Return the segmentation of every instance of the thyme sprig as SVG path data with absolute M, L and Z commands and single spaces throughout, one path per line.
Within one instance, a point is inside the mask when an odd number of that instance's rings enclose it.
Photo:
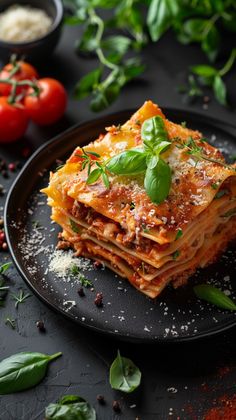
M 15 308 L 17 309 L 19 304 L 22 303 L 24 303 L 26 299 L 30 297 L 31 295 L 28 293 L 24 294 L 26 293 L 22 290 L 21 289 L 18 297 L 17 295 L 12 293 L 11 295 L 15 301 Z
M 176 144 L 176 147 L 180 149 L 186 150 L 186 154 L 190 155 L 194 158 L 195 158 L 197 163 L 202 160 L 221 165 L 227 169 L 233 170 L 236 171 L 236 168 L 232 168 L 232 166 L 228 164 L 221 160 L 210 157 L 206 154 L 203 147 L 197 145 L 197 144 L 194 139 L 190 136 L 185 143 L 181 138 L 177 137 L 173 139 Z M 201 143 L 205 143 L 206 141 L 204 138 L 199 140 Z

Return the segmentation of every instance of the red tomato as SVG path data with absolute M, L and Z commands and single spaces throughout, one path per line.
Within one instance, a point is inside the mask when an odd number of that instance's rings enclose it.
M 21 81 L 26 79 L 31 80 L 36 79 L 39 77 L 36 69 L 30 64 L 26 62 L 22 61 L 18 61 L 17 64 L 18 64 L 20 68 L 19 69 L 11 78 L 13 80 Z M 5 66 L 4 67 L 0 73 L 0 80 L 3 79 L 9 78 L 9 76 L 13 68 L 13 64 L 10 63 Z M 8 96 L 10 94 L 12 85 L 5 83 L 0 83 L 0 95 L 4 96 Z M 17 94 L 21 93 L 26 87 L 22 86 L 24 87 L 18 87 L 17 90 Z
M 33 90 L 34 89 L 30 88 L 27 95 L 24 100 L 24 104 L 26 108 L 31 119 L 36 123 L 40 125 L 49 125 L 54 123 L 61 118 L 65 111 L 67 102 L 67 95 L 65 90 L 62 84 L 58 81 L 54 79 L 50 78 L 44 78 L 38 80 L 37 84 L 40 90 L 39 96 L 32 96 Z
M 16 104 L 12 105 L 8 103 L 8 97 L 0 97 L 0 142 L 5 143 L 14 141 L 23 136 L 27 128 L 29 120 L 27 113 L 24 107 L 20 104 Z

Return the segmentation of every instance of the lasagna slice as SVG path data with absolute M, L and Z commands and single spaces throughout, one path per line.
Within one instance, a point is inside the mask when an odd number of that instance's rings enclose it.
M 218 256 L 226 247 L 228 243 L 236 238 L 236 165 L 227 165 L 220 151 L 206 142 L 201 133 L 174 123 L 168 120 L 157 105 L 148 100 L 125 124 L 106 128 L 106 134 L 82 148 L 78 146 L 63 167 L 56 172 L 50 174 L 49 186 L 42 191 L 48 196 L 48 203 L 52 208 L 52 219 L 62 227 L 61 243 L 74 249 L 76 256 L 83 256 L 97 260 L 128 280 L 135 288 L 154 299 L 170 283 L 175 287 L 185 284 L 187 280 L 197 269 L 215 261 Z M 162 122 L 169 147 L 162 147 L 161 160 L 169 168 L 170 180 L 169 191 L 163 199 L 153 200 L 145 187 L 145 167 L 137 170 L 138 162 L 133 161 L 137 173 L 127 175 L 121 167 L 121 174 L 109 172 L 109 162 L 116 157 L 130 150 L 142 153 L 145 147 L 142 135 L 142 127 L 146 120 L 158 118 Z M 157 171 L 156 185 L 157 191 L 165 184 L 165 172 L 159 180 Z M 154 164 L 147 159 L 149 167 Z

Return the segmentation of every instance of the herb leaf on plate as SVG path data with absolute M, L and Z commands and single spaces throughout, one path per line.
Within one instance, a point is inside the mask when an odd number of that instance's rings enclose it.
M 0 395 L 8 394 L 24 390 L 33 387 L 43 380 L 46 374 L 48 363 L 62 355 L 61 351 L 52 355 L 48 355 L 36 352 L 23 352 L 21 353 L 15 354 L 5 359 L 0 362 Z
M 132 392 L 140 385 L 141 379 L 141 373 L 138 367 L 129 359 L 121 356 L 119 350 L 117 356 L 113 362 L 110 368 L 110 383 L 112 388 L 118 390 L 128 393 Z
M 211 285 L 207 284 L 200 284 L 202 285 L 198 285 L 194 286 L 194 292 L 197 297 L 215 305 L 220 308 L 225 309 L 231 310 L 232 311 L 236 311 L 236 303 L 223 292 L 219 289 Z
M 93 407 L 81 397 L 74 395 L 68 395 L 63 397 L 56 403 L 52 403 L 46 408 L 45 413 L 45 420 L 96 420 L 96 413 Z

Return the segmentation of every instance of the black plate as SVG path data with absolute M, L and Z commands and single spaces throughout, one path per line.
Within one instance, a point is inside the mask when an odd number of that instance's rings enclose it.
M 231 247 L 217 263 L 201 271 L 190 279 L 188 286 L 175 290 L 168 288 L 157 300 L 151 300 L 140 293 L 125 280 L 121 279 L 108 269 L 102 270 L 92 268 L 84 274 L 93 282 L 94 290 L 86 290 L 86 295 L 83 299 L 77 294 L 79 282 L 73 277 L 67 281 L 60 279 L 52 271 L 48 271 L 49 261 L 57 241 L 58 226 L 50 224 L 50 210 L 46 204 L 46 198 L 38 191 L 48 183 L 48 171 L 55 167 L 56 159 L 66 159 L 77 144 L 85 144 L 96 138 L 99 133 L 104 132 L 104 127 L 123 122 L 131 115 L 131 111 L 125 111 L 74 127 L 41 147 L 30 159 L 17 178 L 8 195 L 5 210 L 5 223 L 7 237 L 11 253 L 18 270 L 29 286 L 45 303 L 78 323 L 97 331 L 132 341 L 146 342 L 155 341 L 171 342 L 188 340 L 214 334 L 236 325 L 236 313 L 221 310 L 207 303 L 198 301 L 193 294 L 192 287 L 195 283 L 208 281 L 229 291 L 232 297 L 236 297 L 235 266 L 236 249 Z M 193 113 L 170 109 L 165 109 L 167 117 L 176 122 L 187 121 L 187 126 L 201 130 L 206 138 L 229 156 L 236 153 L 236 145 L 235 141 L 236 129 L 224 123 Z M 95 292 L 103 292 L 104 304 L 103 309 L 94 305 Z M 36 220 L 39 228 L 34 228 Z

